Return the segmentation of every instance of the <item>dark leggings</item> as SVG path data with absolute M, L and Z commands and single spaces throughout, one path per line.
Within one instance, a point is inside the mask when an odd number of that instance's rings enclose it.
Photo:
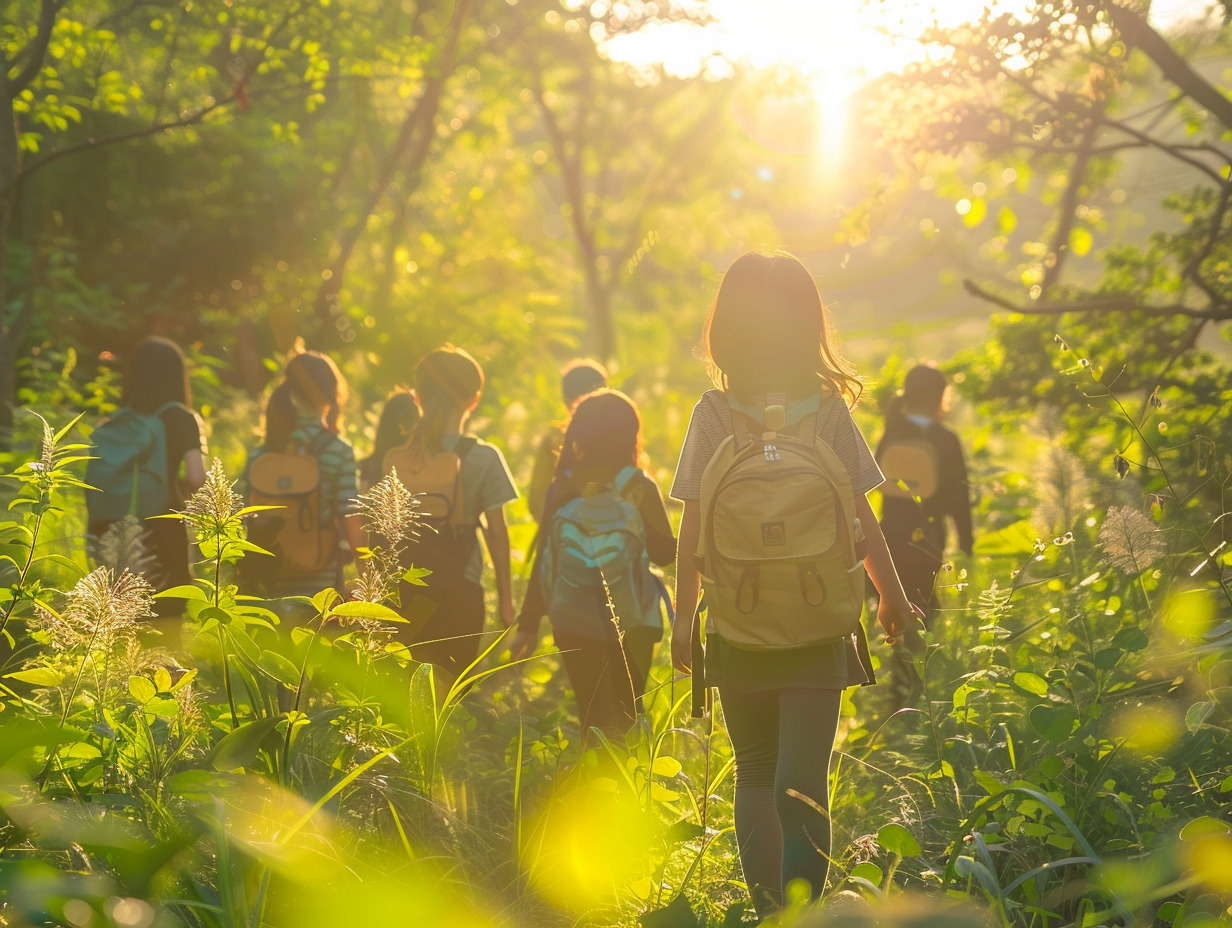
M 635 627 L 625 632 L 623 647 L 616 640 L 573 634 L 565 629 L 554 629 L 554 636 L 578 704 L 580 731 L 584 741 L 592 726 L 610 735 L 621 735 L 631 727 L 641 707 L 655 646 L 662 637 L 662 629 L 647 627 Z
M 793 688 L 756 693 L 736 692 L 719 685 L 720 698 L 735 757 L 735 827 L 743 873 L 758 914 L 764 918 L 781 904 L 783 889 L 794 880 L 807 881 L 812 899 L 819 898 L 826 884 L 831 846 L 831 828 L 829 816 L 829 765 L 839 717 L 842 690 Z

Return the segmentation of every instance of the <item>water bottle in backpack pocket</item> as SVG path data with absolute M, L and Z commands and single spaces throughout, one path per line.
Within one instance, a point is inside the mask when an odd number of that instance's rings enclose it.
M 864 573 L 850 476 L 831 448 L 815 434 L 819 397 L 785 410 L 783 403 L 767 402 L 764 413 L 732 408 L 733 433 L 720 444 L 704 472 L 700 497 L 702 518 L 697 559 L 710 617 L 725 642 L 753 651 L 799 647 L 847 637 L 858 628 L 864 600 Z
M 554 627 L 566 627 L 576 632 L 603 637 L 616 633 L 612 625 L 613 612 L 621 629 L 637 626 L 661 626 L 660 598 L 646 548 L 644 523 L 636 504 L 624 495 L 631 479 L 642 472 L 636 467 L 627 467 L 609 484 L 589 484 L 581 495 L 565 503 L 555 512 L 548 527 L 549 536 L 542 552 L 544 559 L 541 575 L 548 615 Z
M 183 404 L 167 403 L 150 413 L 142 413 L 125 406 L 97 426 L 91 437 L 93 458 L 87 462 L 85 482 L 97 491 L 86 495 L 89 522 L 115 522 L 130 514 L 141 520 L 167 512 L 171 505 L 165 428 L 161 416 L 164 411 Z

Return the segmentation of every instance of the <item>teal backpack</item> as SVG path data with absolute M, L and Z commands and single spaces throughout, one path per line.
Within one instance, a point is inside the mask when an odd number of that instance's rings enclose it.
M 605 637 L 613 632 L 604 585 L 622 630 L 641 625 L 661 627 L 659 587 L 651 570 L 645 543 L 645 530 L 638 507 L 624 495 L 630 480 L 641 471 L 635 467 L 625 467 L 610 484 L 590 484 L 581 495 L 562 505 L 551 518 L 549 539 L 543 550 L 544 563 L 541 575 L 548 615 L 554 626 Z
M 167 409 L 181 404 L 169 403 L 148 414 L 140 413 L 128 407 L 122 407 L 95 429 L 91 438 L 94 456 L 87 464 L 86 481 L 96 492 L 86 493 L 89 521 L 117 521 L 130 514 L 142 519 L 167 512 L 169 504 L 168 467 L 165 429 L 160 414 Z

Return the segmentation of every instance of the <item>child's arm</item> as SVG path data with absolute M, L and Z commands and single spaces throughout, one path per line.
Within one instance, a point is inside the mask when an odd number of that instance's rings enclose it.
M 354 513 L 341 517 L 343 536 L 346 540 L 351 558 L 356 558 L 358 550 L 369 545 L 367 534 L 364 529 L 364 518 L 362 514 Z
M 508 529 L 504 516 L 502 505 L 486 510 L 483 526 L 484 539 L 492 561 L 497 587 L 499 613 L 504 627 L 512 626 L 516 619 L 512 595 L 512 579 L 510 545 Z
M 648 557 L 654 565 L 663 566 L 672 562 L 677 556 L 676 538 L 673 534 L 662 495 L 656 483 L 647 476 L 644 483 L 645 489 L 639 502 L 639 512 L 642 517 L 646 538 L 646 548 Z
M 675 601 L 677 618 L 672 630 L 671 650 L 673 666 L 681 673 L 690 673 L 692 660 L 692 627 L 699 595 L 700 576 L 694 559 L 700 533 L 701 506 L 699 500 L 685 500 L 677 548 Z
M 923 615 L 919 608 L 910 602 L 901 584 L 887 544 L 867 496 L 856 494 L 856 514 L 866 535 L 867 551 L 864 563 L 868 573 L 879 595 L 878 619 L 888 638 L 895 639 L 906 633 L 918 630 Z

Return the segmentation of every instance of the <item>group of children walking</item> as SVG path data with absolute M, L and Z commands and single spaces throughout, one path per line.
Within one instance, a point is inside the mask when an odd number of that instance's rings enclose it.
M 672 666 L 717 688 L 735 756 L 735 827 L 745 877 L 759 914 L 775 911 L 786 883 L 803 878 L 818 896 L 826 882 L 830 845 L 829 766 L 844 687 L 875 682 L 861 615 L 865 570 L 877 592 L 877 619 L 891 643 L 915 638 L 933 607 L 948 518 L 956 522 L 964 551 L 972 541 L 966 472 L 957 438 L 939 423 L 946 406 L 946 379 L 932 367 L 914 368 L 891 408 L 876 456 L 851 418 L 863 384 L 833 342 L 823 301 L 810 274 L 796 257 L 778 252 L 743 254 L 725 274 L 704 326 L 704 353 L 714 385 L 695 405 L 670 492 L 684 506 L 676 539 L 660 489 L 645 470 L 640 413 L 631 399 L 608 386 L 598 365 L 577 362 L 562 372 L 568 424 L 544 438 L 530 490 L 539 527 L 525 599 L 515 607 L 505 506 L 519 494 L 500 449 L 465 432 L 484 385 L 483 370 L 466 351 L 448 345 L 425 354 L 415 372 L 414 389 L 388 398 L 371 455 L 359 463 L 339 430 L 347 383 L 328 356 L 309 351 L 292 357 L 266 408 L 263 440 L 248 461 L 247 494 L 262 501 L 300 488 L 299 502 L 251 526 L 256 543 L 279 547 L 281 570 L 260 579 L 269 595 L 309 594 L 340 583 L 343 564 L 366 540 L 356 498 L 391 472 L 420 498 L 430 528 L 408 552 L 408 563 L 433 570 L 425 586 L 402 585 L 402 636 L 414 657 L 455 678 L 478 655 L 485 622 L 482 534 L 495 577 L 497 610 L 515 659 L 536 650 L 542 618 L 548 619 L 576 700 L 581 731 L 626 729 L 637 716 L 665 619 L 676 608 L 670 643 Z M 202 482 L 205 439 L 187 389 L 183 358 L 171 342 L 147 338 L 133 355 L 124 402 L 165 422 L 170 509 Z M 156 583 L 186 583 L 185 539 L 162 532 L 154 544 Z M 298 527 L 316 527 L 320 543 L 295 553 L 286 548 Z M 672 598 L 650 568 L 674 562 L 676 585 Z M 867 495 L 880 486 L 885 494 L 881 526 Z M 904 659 L 893 670 L 901 685 L 915 671 Z

